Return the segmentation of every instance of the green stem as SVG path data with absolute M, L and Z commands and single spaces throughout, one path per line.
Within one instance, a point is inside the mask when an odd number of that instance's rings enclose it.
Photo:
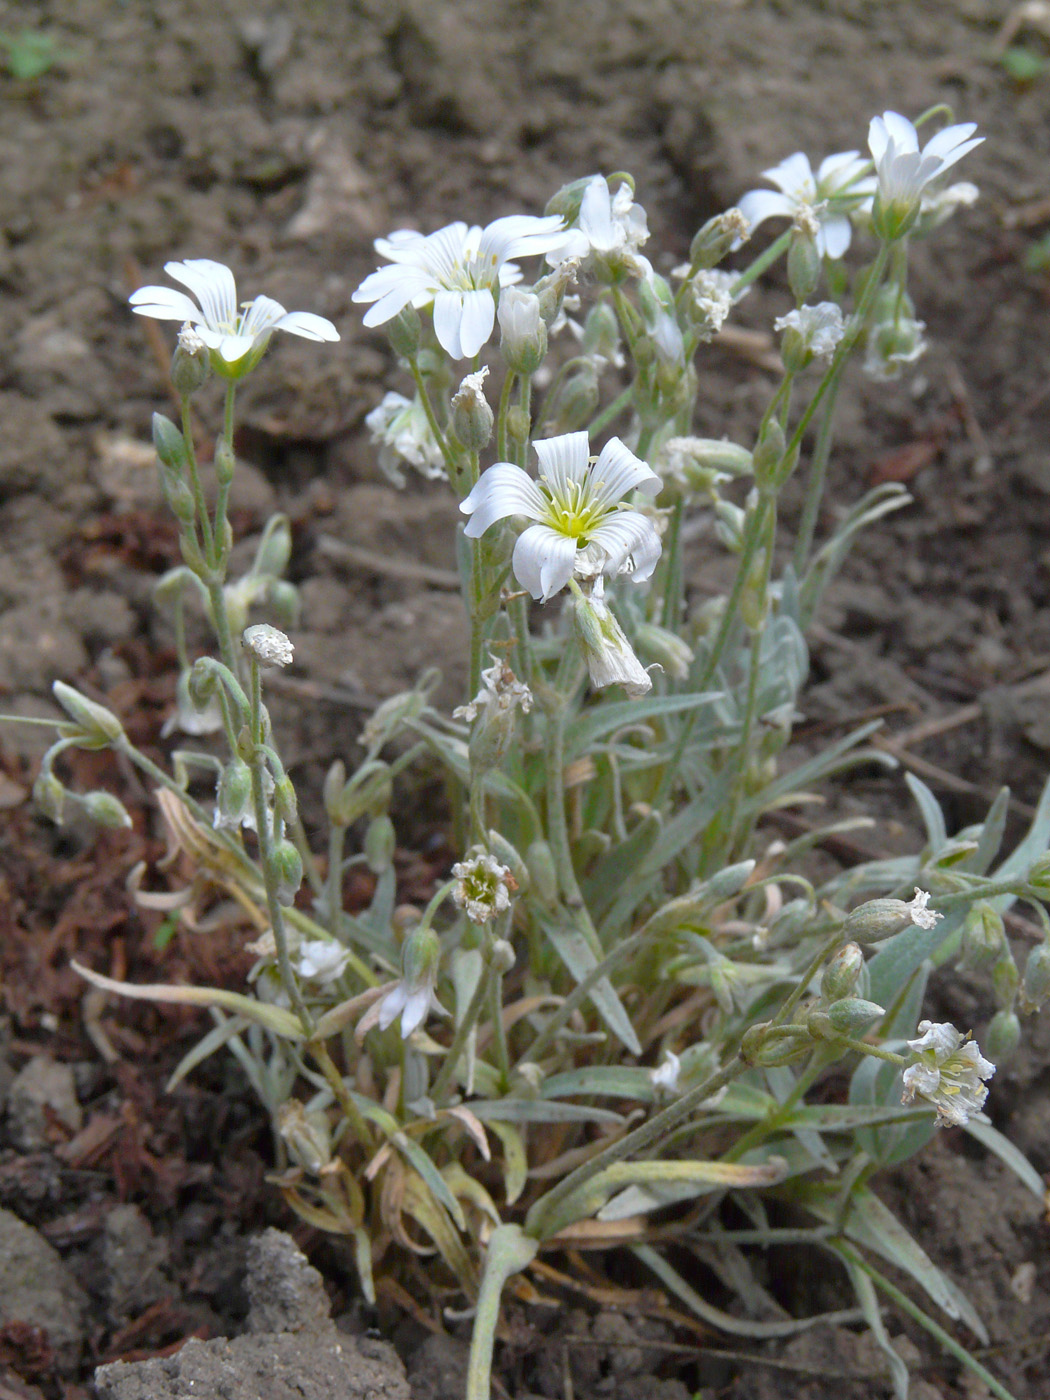
M 200 523 L 204 558 L 210 561 L 213 547 L 213 539 L 210 520 L 197 463 L 192 422 L 191 399 L 184 396 L 181 400 L 181 425 L 189 468 L 191 489 L 194 497 L 197 517 Z
M 470 1034 L 478 1020 L 489 994 L 489 983 L 493 980 L 494 972 L 491 963 L 486 961 L 462 1020 L 457 1027 L 450 1046 L 430 1093 L 431 1100 L 439 1106 L 452 1085 L 458 1064 Z
M 416 386 L 429 426 L 445 462 L 450 481 L 455 485 L 458 475 L 458 463 L 439 424 L 431 402 L 424 377 L 419 367 L 417 357 L 413 356 L 407 361 Z
M 217 484 L 217 491 L 212 549 L 208 556 L 210 565 L 225 579 L 227 550 L 227 513 L 231 479 L 220 479 Z M 223 435 L 232 465 L 233 460 L 234 416 L 236 385 L 232 380 L 227 386 L 225 398 Z
M 491 1373 L 496 1331 L 503 1289 L 508 1279 L 528 1266 L 537 1253 L 538 1245 L 516 1225 L 500 1224 L 492 1233 L 487 1244 L 486 1259 L 476 1306 L 467 1376 L 466 1400 L 491 1400 Z
M 803 510 L 793 553 L 793 563 L 797 577 L 802 578 L 812 548 L 820 506 L 823 498 L 827 469 L 833 438 L 835 406 L 840 382 L 837 372 L 834 381 L 829 387 L 817 439 L 809 469 L 805 491 Z
M 761 254 L 757 257 L 732 285 L 730 295 L 735 299 L 787 251 L 790 245 L 793 230 L 789 229 L 782 234 Z
M 674 505 L 666 536 L 664 551 L 667 559 L 662 606 L 662 625 L 669 630 L 676 630 L 681 613 L 683 594 L 683 571 L 681 541 L 681 531 L 685 503 L 679 499 Z
M 587 431 L 590 436 L 598 434 L 616 418 L 622 412 L 631 405 L 634 398 L 634 386 L 630 385 L 626 388 L 604 409 L 588 424 Z
M 517 377 L 515 371 L 508 369 L 502 387 L 497 416 L 497 449 L 499 460 L 504 461 L 508 460 L 508 448 L 507 417 L 510 407 L 511 396 L 514 383 Z

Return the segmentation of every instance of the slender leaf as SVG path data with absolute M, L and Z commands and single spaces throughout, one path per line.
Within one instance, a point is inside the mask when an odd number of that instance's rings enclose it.
M 544 933 L 578 984 L 598 966 L 598 958 L 582 932 L 550 921 L 543 921 Z M 608 977 L 602 977 L 591 990 L 590 999 L 604 1021 L 631 1054 L 641 1054 L 641 1046 L 626 1010 Z

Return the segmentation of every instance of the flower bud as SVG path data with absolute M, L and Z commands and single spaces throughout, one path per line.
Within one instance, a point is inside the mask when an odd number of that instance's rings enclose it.
M 1012 1009 L 1020 984 L 1020 976 L 1015 962 L 1008 946 L 1005 945 L 1003 954 L 996 963 L 992 971 L 993 992 L 997 1008 L 1005 1010 Z
M 439 678 L 439 673 L 432 669 L 425 672 L 415 689 L 396 694 L 380 704 L 366 723 L 362 732 L 362 742 L 369 748 L 378 749 L 392 738 L 401 727 L 417 719 L 426 707 L 433 689 Z
M 162 490 L 166 503 L 178 522 L 185 527 L 192 526 L 196 516 L 196 502 L 191 488 L 182 477 L 168 472 L 162 472 L 161 477 Z
M 561 215 L 567 227 L 574 224 L 579 216 L 584 195 L 594 176 L 586 176 L 573 181 L 561 187 L 550 199 L 545 207 L 545 215 Z
M 637 625 L 635 637 L 638 650 L 647 662 L 658 664 L 673 680 L 686 680 L 695 654 L 676 633 L 651 622 L 642 622 Z
M 285 1144 L 291 1158 L 298 1166 L 317 1176 L 332 1159 L 331 1139 L 327 1119 L 323 1111 L 308 1112 L 300 1101 L 294 1098 L 286 1101 L 277 1108 L 276 1123 L 278 1133 Z
M 531 890 L 543 905 L 551 909 L 558 901 L 558 880 L 553 854 L 549 845 L 545 840 L 537 839 L 529 845 L 525 857 L 530 879 Z
M 152 420 L 152 433 L 154 446 L 161 463 L 169 472 L 179 475 L 185 470 L 188 464 L 186 445 L 183 435 L 173 422 L 162 414 L 154 413 Z
M 429 925 L 417 924 L 406 936 L 402 949 L 402 971 L 405 982 L 412 987 L 433 986 L 436 980 L 441 957 L 441 945 L 438 936 Z
M 38 775 L 33 786 L 33 798 L 42 813 L 57 825 L 62 826 L 66 794 L 66 790 L 50 768 L 45 766 Z
M 487 366 L 477 372 L 465 376 L 451 401 L 451 422 L 453 433 L 462 446 L 469 451 L 480 452 L 486 447 L 491 438 L 494 420 L 493 411 L 484 394 L 483 382 L 488 372 Z
M 337 783 L 346 771 L 339 764 L 340 774 L 333 778 L 335 764 L 326 779 L 325 790 L 326 811 L 330 821 L 336 826 L 347 827 L 366 814 L 373 818 L 387 813 L 392 793 L 392 783 L 389 764 L 380 760 L 374 760 L 356 773 L 352 779 L 338 788 Z
M 341 798 L 346 782 L 346 770 L 343 761 L 337 759 L 332 763 L 327 771 L 323 782 L 322 793 L 324 808 L 329 820 L 334 820 L 333 813 L 338 810 L 338 804 Z
M 586 425 L 594 415 L 599 401 L 598 375 L 594 365 L 589 360 L 565 379 L 555 401 L 555 416 L 561 432 L 578 430 Z
M 767 568 L 767 550 L 763 547 L 756 551 L 745 578 L 739 601 L 739 612 L 741 619 L 748 630 L 754 632 L 760 630 L 764 623 L 769 603 Z
M 616 362 L 620 352 L 620 336 L 619 323 L 612 307 L 607 301 L 600 301 L 590 311 L 585 322 L 582 346 L 585 353 L 601 355 L 608 362 Z
M 1037 1010 L 1050 995 L 1050 945 L 1044 942 L 1034 946 L 1027 958 L 1021 991 L 1021 999 L 1024 1011 Z
M 252 788 L 251 771 L 245 760 L 234 757 L 223 769 L 220 775 L 216 797 L 217 825 L 239 826 L 243 818 L 250 808 L 252 800 Z
M 406 359 L 411 359 L 418 353 L 421 337 L 421 323 L 418 311 L 409 303 L 394 317 L 386 323 L 386 331 L 391 345 L 397 355 Z
M 750 224 L 740 210 L 733 207 L 707 221 L 695 235 L 689 249 L 690 267 L 708 269 L 715 267 L 736 246 L 750 238 Z
M 858 984 L 864 964 L 864 953 L 856 942 L 850 942 L 838 950 L 829 961 L 823 973 L 821 984 L 821 995 L 827 1002 L 833 1002 L 852 995 Z
M 519 373 L 529 375 L 537 370 L 547 354 L 547 327 L 542 317 L 539 297 L 512 285 L 501 290 L 497 311 L 501 334 L 500 348 L 504 359 L 510 368 Z
M 285 774 L 275 782 L 273 792 L 273 810 L 278 819 L 287 824 L 293 824 L 296 820 L 298 812 L 297 798 L 294 786 L 290 777 Z
M 991 966 L 999 956 L 1004 944 L 1004 926 L 1001 914 L 987 901 L 979 901 L 967 913 L 960 936 L 960 966 L 972 971 Z
M 208 658 L 201 657 L 193 664 L 188 673 L 186 687 L 188 698 L 196 710 L 205 710 L 217 692 L 219 682 L 212 666 L 208 664 Z
M 1021 1032 L 1019 1019 L 1013 1011 L 1000 1010 L 993 1016 L 984 1038 L 984 1046 L 987 1056 L 998 1068 L 1009 1062 L 1014 1056 L 1020 1044 Z
M 52 687 L 54 697 L 69 716 L 84 732 L 76 737 L 81 747 L 103 748 L 123 740 L 124 730 L 118 718 L 107 708 L 86 698 L 71 686 L 56 680 Z
M 508 435 L 513 441 L 524 443 L 528 441 L 531 428 L 531 422 L 529 414 L 519 406 L 515 405 L 508 410 L 506 416 L 506 422 Z
M 294 584 L 282 579 L 272 579 L 267 589 L 267 602 L 276 623 L 284 629 L 293 629 L 299 626 L 301 618 L 301 600 L 299 590 Z
M 104 791 L 92 791 L 81 797 L 81 803 L 88 816 L 101 827 L 108 829 L 128 829 L 133 826 L 132 819 L 123 804 L 113 795 Z
M 705 882 L 702 888 L 707 901 L 716 903 L 721 902 L 738 894 L 744 888 L 756 865 L 755 860 L 749 859 L 724 868 Z
M 392 820 L 388 815 L 383 814 L 372 819 L 366 830 L 364 842 L 364 853 L 369 870 L 378 875 L 391 868 L 396 847 L 396 834 Z
M 292 536 L 289 518 L 286 514 L 279 513 L 270 517 L 266 525 L 256 550 L 251 572 L 257 575 L 280 577 L 286 569 L 290 560 L 292 548 Z
M 753 453 L 753 470 L 756 482 L 760 486 L 769 487 L 778 473 L 778 469 L 784 454 L 786 445 L 784 431 L 777 418 L 771 418 L 766 427 Z
M 813 1048 L 813 1035 L 805 1028 L 794 1026 L 772 1026 L 768 1021 L 752 1026 L 743 1037 L 740 1048 L 740 1056 L 746 1063 L 764 1067 L 775 1067 L 786 1064 L 808 1053 Z
M 492 942 L 487 951 L 489 965 L 499 974 L 503 975 L 512 970 L 516 961 L 516 956 L 512 945 L 507 939 L 497 939 Z
M 270 859 L 270 871 L 277 884 L 277 900 L 284 905 L 291 905 L 301 885 L 303 876 L 303 862 L 299 851 L 291 841 L 285 839 L 276 843 Z
M 854 997 L 847 997 L 834 1002 L 829 1006 L 827 1014 L 833 1028 L 840 1033 L 854 1038 L 865 1032 L 874 1021 L 885 1015 L 885 1009 L 870 1001 Z
M 787 273 L 789 285 L 796 301 L 800 305 L 808 300 L 818 285 L 821 267 L 821 258 L 814 235 L 810 230 L 796 227 L 792 235 L 787 258 Z

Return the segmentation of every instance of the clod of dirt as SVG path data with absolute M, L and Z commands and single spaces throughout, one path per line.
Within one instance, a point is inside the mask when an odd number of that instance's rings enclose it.
M 408 1374 L 414 1400 L 460 1400 L 465 1393 L 469 1352 L 466 1344 L 452 1337 L 432 1333 L 424 1340 L 411 1358 L 408 1368 Z
M 61 1136 L 64 1128 L 71 1135 L 82 1127 L 83 1115 L 76 1094 L 74 1073 L 69 1065 L 56 1062 L 45 1056 L 34 1056 L 17 1075 L 10 1086 L 7 1105 L 8 1131 L 12 1144 L 26 1152 L 38 1151 L 53 1145 L 56 1135 Z
M 330 1307 L 321 1276 L 308 1262 L 289 1235 L 271 1227 L 249 1243 L 247 1258 L 247 1287 L 251 1305 L 247 1326 L 252 1333 L 284 1333 L 331 1331 Z
M 340 1334 L 331 1321 L 321 1278 L 286 1234 L 271 1228 L 252 1242 L 248 1252 L 248 1292 L 251 1299 L 250 1333 L 232 1340 L 190 1341 L 174 1356 L 132 1364 L 120 1362 L 98 1368 L 94 1378 L 99 1400 L 198 1400 L 202 1396 L 222 1396 L 224 1400 L 342 1400 L 412 1400 L 404 1369 L 389 1346 Z
M 0 1327 L 6 1332 L 40 1328 L 60 1367 L 65 1370 L 72 1369 L 78 1362 L 84 1338 L 83 1324 L 87 1300 L 58 1254 L 37 1232 L 9 1211 L 0 1210 L 0 1260 L 4 1261 L 0 1274 Z
M 156 1237 L 143 1213 L 134 1204 L 118 1205 L 109 1212 L 104 1228 L 103 1251 L 107 1285 L 107 1312 L 111 1325 L 118 1327 L 170 1293 L 173 1288 L 163 1272 L 170 1251 L 167 1241 Z

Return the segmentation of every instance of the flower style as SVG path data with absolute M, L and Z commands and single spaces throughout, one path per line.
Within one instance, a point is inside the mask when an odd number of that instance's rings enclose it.
M 518 888 L 509 868 L 503 865 L 491 854 L 475 847 L 466 860 L 453 865 L 452 873 L 456 880 L 452 893 L 455 904 L 466 913 L 471 922 L 480 924 L 489 922 L 510 907 L 510 895 Z
M 563 236 L 564 225 L 560 216 L 511 215 L 498 219 L 483 229 L 457 221 L 429 235 L 403 229 L 375 242 L 376 250 L 392 263 L 369 275 L 353 294 L 355 303 L 373 303 L 363 318 L 366 327 L 384 325 L 410 304 L 418 308 L 433 304 L 434 328 L 439 343 L 453 359 L 473 358 L 492 335 L 501 287 L 520 281 L 520 272 L 511 257 L 543 254 Z
M 649 238 L 645 209 L 635 203 L 633 190 L 625 180 L 613 194 L 604 176 L 598 175 L 591 179 L 584 189 L 575 225 L 547 254 L 547 262 L 556 267 L 571 259 L 577 259 L 586 270 L 600 270 L 612 275 L 625 273 L 648 278 L 652 272 L 651 263 L 637 251 Z
M 470 538 L 479 538 L 496 522 L 510 516 L 523 516 L 534 522 L 523 531 L 515 544 L 512 565 L 515 576 L 534 598 L 545 602 L 569 583 L 583 550 L 598 558 L 600 572 L 610 575 L 626 572 L 641 582 L 651 576 L 660 554 L 660 539 L 650 518 L 621 504 L 623 497 L 636 488 L 653 497 L 660 489 L 660 478 L 616 437 L 608 442 L 595 462 L 590 460 L 588 434 L 582 431 L 534 442 L 540 468 L 538 482 L 513 463 L 500 462 L 487 469 L 459 508 L 471 517 L 463 532 Z
M 446 475 L 444 459 L 439 445 L 434 436 L 422 402 L 418 399 L 409 399 L 398 393 L 391 391 L 386 393 L 380 404 L 366 415 L 365 421 L 374 442 L 379 444 L 378 465 L 393 485 L 403 488 L 407 482 L 398 465 L 399 460 L 406 462 L 427 479 L 443 479 Z
M 807 363 L 813 359 L 830 359 L 846 332 L 841 308 L 833 302 L 822 302 L 812 306 L 803 306 L 775 320 L 773 329 L 794 333 L 798 338 L 798 347 L 802 359 Z M 785 336 L 785 350 L 788 344 Z
M 505 660 L 492 654 L 493 666 L 481 671 L 481 687 L 476 696 L 466 705 L 453 709 L 453 717 L 472 722 L 478 718 L 479 712 L 504 714 L 519 706 L 524 713 L 530 713 L 533 702 L 532 693 L 528 685 L 517 678 Z
M 919 215 L 923 193 L 932 182 L 984 140 L 972 137 L 977 124 L 965 123 L 949 126 L 936 133 L 920 153 L 916 128 L 908 119 L 893 111 L 886 111 L 879 117 L 873 118 L 869 127 L 868 144 L 874 161 L 878 185 L 873 214 L 876 231 L 885 239 L 895 239 L 906 233 Z
M 961 1034 L 950 1022 L 937 1024 L 924 1019 L 918 1026 L 919 1036 L 907 1043 L 916 1059 L 904 1070 L 902 1103 L 908 1104 L 920 1097 L 935 1107 L 940 1126 L 961 1126 L 983 1109 L 988 1092 L 983 1082 L 994 1075 L 996 1066 L 984 1058 L 975 1042 Z
M 299 945 L 297 969 L 300 976 L 307 980 L 326 985 L 337 979 L 343 971 L 349 958 L 349 950 L 332 939 L 318 939 L 305 941 Z
M 762 177 L 777 186 L 779 192 L 760 189 L 749 191 L 738 202 L 738 207 L 753 229 L 770 217 L 787 217 L 796 222 L 816 219 L 815 242 L 821 257 L 841 258 L 849 247 L 852 233 L 849 212 L 874 191 L 874 181 L 862 175 L 869 163 L 855 150 L 830 155 L 823 160 L 815 175 L 805 153 L 797 152 L 778 165 L 762 172 Z
M 238 305 L 234 275 L 227 266 L 209 259 L 189 259 L 183 262 L 167 262 L 164 270 L 193 293 L 200 306 L 185 293 L 162 285 L 141 287 L 128 298 L 135 313 L 157 319 L 182 321 L 194 329 L 197 338 L 209 348 L 213 370 L 227 378 L 238 379 L 255 367 L 264 352 L 274 330 L 284 330 L 314 341 L 337 342 L 340 337 L 333 324 L 323 317 L 307 312 L 287 312 L 277 301 L 262 295 Z M 180 344 L 187 333 L 185 325 L 180 335 Z

